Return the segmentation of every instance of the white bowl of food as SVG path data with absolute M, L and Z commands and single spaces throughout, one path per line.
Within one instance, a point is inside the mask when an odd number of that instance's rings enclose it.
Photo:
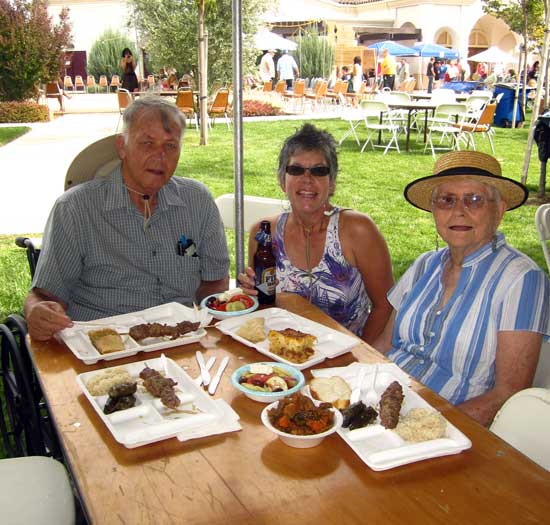
M 299 391 L 304 386 L 305 380 L 304 376 L 300 371 L 293 367 L 282 363 L 274 362 L 262 362 L 245 365 L 234 371 L 231 377 L 231 381 L 234 387 L 241 392 L 254 401 L 265 403 L 271 403 Z
M 298 392 L 266 406 L 261 413 L 261 419 L 264 426 L 279 437 L 286 444 L 295 448 L 310 448 L 319 445 L 324 438 L 335 432 L 341 427 L 343 418 L 342 414 L 328 403 L 319 403 Z M 293 417 L 288 417 L 288 413 L 293 413 Z M 315 417 L 311 417 L 313 410 Z
M 201 308 L 205 308 L 215 319 L 222 320 L 251 313 L 258 308 L 259 303 L 256 297 L 245 294 L 239 287 L 222 293 L 213 294 L 204 298 L 200 304 Z

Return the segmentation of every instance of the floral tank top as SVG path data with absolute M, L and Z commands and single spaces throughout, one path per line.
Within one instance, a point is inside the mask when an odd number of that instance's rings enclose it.
M 286 253 L 284 243 L 284 233 L 288 212 L 281 214 L 278 220 L 273 238 L 273 248 L 277 263 L 277 277 L 279 281 L 276 291 L 296 293 L 309 300 L 332 318 L 360 337 L 370 311 L 371 303 L 366 291 L 361 274 L 357 268 L 350 265 L 346 260 L 343 254 L 339 238 L 339 221 L 340 209 L 336 208 L 330 219 L 327 229 L 324 252 L 319 263 L 310 273 L 294 266 L 289 259 Z

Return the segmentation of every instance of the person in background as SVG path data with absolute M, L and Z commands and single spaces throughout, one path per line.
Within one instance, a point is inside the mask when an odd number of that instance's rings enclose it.
M 262 82 L 271 82 L 273 87 L 275 77 L 275 66 L 273 57 L 275 56 L 277 50 L 270 49 L 262 56 L 259 67 L 259 72 Z
M 447 74 L 448 66 L 445 61 L 446 60 L 442 60 L 439 67 L 439 72 L 438 79 L 440 83 L 445 83 L 447 79 Z
M 509 69 L 506 74 L 504 80 L 505 83 L 512 83 L 517 82 L 517 77 L 516 73 L 514 69 Z
M 449 64 L 448 66 L 447 73 L 448 76 L 450 81 L 458 81 L 459 79 L 459 70 L 454 59 Z
M 532 66 L 528 71 L 527 76 L 527 81 L 534 80 L 536 84 L 536 82 L 538 78 L 539 66 L 539 61 L 535 61 Z
M 363 80 L 363 72 L 361 60 L 360 56 L 355 56 L 353 60 L 352 81 L 353 92 L 359 93 Z
M 384 353 L 402 369 L 445 398 L 482 425 L 488 426 L 504 402 L 515 393 L 531 385 L 537 364 L 542 338 L 550 335 L 550 282 L 547 275 L 529 258 L 507 244 L 504 235 L 498 232 L 498 227 L 505 212 L 521 206 L 528 197 L 527 189 L 520 183 L 502 176 L 500 164 L 493 156 L 474 151 L 455 151 L 438 157 L 432 175 L 414 180 L 405 189 L 405 198 L 414 206 L 432 213 L 437 231 L 447 245 L 444 249 L 424 253 L 412 264 L 388 295 L 393 311 L 387 326 L 373 346 Z
M 335 140 L 329 133 L 307 123 L 293 135 L 287 138 L 279 155 L 278 180 L 290 203 L 290 210 L 269 219 L 273 236 L 273 248 L 276 259 L 278 284 L 277 291 L 297 293 L 310 301 L 351 331 L 367 341 L 374 340 L 386 324 L 391 308 L 385 297 L 393 282 L 391 263 L 386 242 L 372 220 L 366 214 L 333 205 L 330 200 L 335 191 L 338 166 Z M 257 295 L 254 285 L 253 256 L 257 248 L 255 236 L 259 229 L 259 222 L 250 229 L 248 252 L 250 267 L 237 277 L 246 293 Z
M 225 234 L 217 206 L 204 185 L 192 179 L 173 176 L 179 160 L 185 118 L 174 104 L 157 96 L 142 96 L 135 101 L 123 112 L 124 130 L 115 143 L 121 161 L 107 177 L 101 177 L 78 185 L 64 193 L 55 203 L 47 222 L 42 248 L 33 282 L 24 306 L 30 337 L 39 340 L 48 340 L 60 330 L 72 326 L 73 321 L 85 321 L 132 312 L 173 301 L 191 305 L 208 295 L 226 290 L 228 286 L 229 259 Z
M 398 87 L 403 83 L 407 81 L 410 75 L 410 70 L 408 62 L 402 57 L 399 61 L 399 63 L 397 67 L 397 71 Z
M 299 76 L 299 69 L 294 58 L 290 55 L 289 55 L 287 50 L 283 50 L 283 54 L 277 63 L 277 69 L 278 75 L 280 80 L 285 80 L 288 90 L 292 89 L 293 83 L 294 78 Z
M 428 93 L 432 93 L 434 83 L 434 79 L 436 76 L 435 68 L 434 67 L 435 63 L 435 59 L 434 57 L 430 57 L 429 61 L 427 66 L 426 75 L 428 79 L 428 86 L 427 91 Z
M 122 81 L 122 88 L 127 90 L 130 92 L 139 91 L 138 80 L 135 72 L 136 66 L 136 62 L 129 48 L 125 48 L 122 53 L 122 56 L 120 65 L 123 72 Z
M 382 48 L 381 56 L 382 56 L 381 68 L 381 72 L 383 79 L 383 87 L 393 90 L 394 88 L 396 72 L 396 65 L 394 57 L 390 54 L 387 48 Z

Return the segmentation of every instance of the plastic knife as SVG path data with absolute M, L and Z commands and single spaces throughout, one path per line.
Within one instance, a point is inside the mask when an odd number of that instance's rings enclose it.
M 208 386 L 211 380 L 211 377 L 209 372 L 206 366 L 203 355 L 200 351 L 196 351 L 196 358 L 200 368 L 202 380 L 202 382 L 204 386 Z
M 216 390 L 222 375 L 229 361 L 229 356 L 224 357 L 217 370 L 215 375 L 210 384 L 208 391 L 209 394 L 212 395 L 214 394 Z
M 209 372 L 216 360 L 216 357 L 212 356 L 213 357 L 210 357 L 206 363 L 206 368 Z M 203 380 L 202 373 L 200 373 L 199 376 L 194 379 L 194 381 L 198 386 L 202 386 Z

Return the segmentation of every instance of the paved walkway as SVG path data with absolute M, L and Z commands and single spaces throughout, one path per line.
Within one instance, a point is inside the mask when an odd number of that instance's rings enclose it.
M 40 234 L 43 230 L 50 210 L 55 200 L 64 190 L 65 174 L 73 159 L 83 148 L 105 136 L 114 133 L 119 118 L 116 94 L 78 94 L 65 101 L 66 113 L 62 116 L 57 116 L 52 122 L 31 124 L 32 130 L 18 139 L 0 148 L 0 166 L 5 190 L 0 208 L 0 234 Z M 58 110 L 57 101 L 51 99 L 47 101 L 52 110 Z M 318 118 L 329 115 L 307 115 L 308 118 Z M 282 118 L 304 118 L 304 114 Z M 333 111 L 330 116 L 336 116 Z

